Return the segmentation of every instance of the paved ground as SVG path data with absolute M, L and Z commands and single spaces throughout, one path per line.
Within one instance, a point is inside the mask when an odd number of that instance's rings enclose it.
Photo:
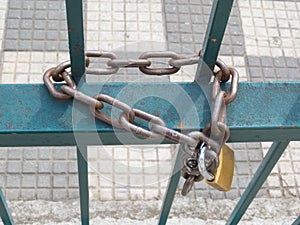
M 157 224 L 160 207 L 160 202 L 155 200 L 148 201 L 113 201 L 91 202 L 90 206 L 91 222 L 92 225 L 115 225 L 119 224 L 126 225 L 134 225 L 139 224 L 146 225 Z M 80 224 L 79 205 L 77 201 L 51 202 L 47 201 L 36 200 L 23 202 L 16 201 L 11 203 L 11 208 L 14 213 L 13 215 L 17 224 L 28 225 L 71 225 Z M 224 225 L 237 200 L 219 199 L 221 200 L 200 198 L 195 199 L 187 197 L 182 198 L 177 198 L 171 211 L 167 225 L 181 225 L 192 224 L 203 225 L 207 224 L 220 225 Z M 274 225 L 290 225 L 297 217 L 300 207 L 300 198 L 288 199 L 283 199 L 279 201 L 275 198 L 257 198 L 252 204 L 244 216 L 241 225 L 259 225 L 263 224 Z
M 168 49 L 179 52 L 198 52 L 201 46 L 210 10 L 211 0 L 179 0 L 175 1 L 167 0 L 134 1 L 128 0 L 107 1 L 103 0 L 86 0 L 84 4 L 86 21 L 85 28 L 86 45 L 88 50 L 113 50 L 121 56 L 125 50 L 131 55 L 137 56 L 144 51 L 156 49 Z M 289 0 L 282 1 L 270 0 L 237 0 L 234 5 L 219 56 L 228 64 L 237 68 L 243 81 L 299 80 L 300 32 L 300 2 Z M 54 0 L 50 1 L 30 0 L 2 0 L 0 7 L 1 74 L 0 78 L 2 83 L 42 83 L 42 73 L 48 68 L 68 59 L 68 48 L 64 5 L 64 1 Z M 170 145 L 158 146 L 120 146 L 102 147 L 100 152 L 98 147 L 89 147 L 89 170 L 91 200 L 145 200 L 162 199 L 167 182 L 175 147 Z M 78 198 L 78 186 L 75 147 L 56 147 L 46 148 L 38 147 L 36 148 L 2 148 L 0 156 L 0 183 L 7 198 L 11 200 L 57 200 Z M 225 194 L 213 190 L 202 183 L 195 187 L 189 197 L 193 199 L 200 197 L 212 199 L 236 199 L 242 194 L 271 143 L 232 143 L 236 154 L 235 173 L 232 190 Z M 259 194 L 260 197 L 275 197 L 281 199 L 300 197 L 300 166 L 299 142 L 293 142 L 289 146 Z M 192 79 L 194 71 L 186 68 L 185 74 L 169 77 L 170 81 L 186 81 Z M 108 78 L 112 80 L 135 80 L 141 77 L 137 72 L 135 77 L 118 75 Z M 89 81 L 108 79 L 88 76 Z

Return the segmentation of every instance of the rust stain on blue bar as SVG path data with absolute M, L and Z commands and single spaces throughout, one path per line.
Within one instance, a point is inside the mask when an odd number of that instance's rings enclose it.
M 74 131 L 81 136 L 89 145 L 98 144 L 89 134 L 98 132 L 104 144 L 120 144 L 112 127 L 100 121 L 96 121 L 87 107 L 81 103 L 73 104 L 72 100 L 59 100 L 52 98 L 43 84 L 14 84 L 8 85 L 2 84 L 0 88 L 0 114 L 1 118 L 0 125 L 0 146 L 75 145 Z M 235 101 L 228 105 L 227 122 L 231 132 L 230 142 L 254 141 L 295 140 L 300 140 L 300 82 L 291 83 L 279 82 L 277 83 L 240 83 L 238 95 Z M 90 84 L 84 83 L 81 89 L 84 93 L 92 96 L 101 92 L 118 98 L 131 106 L 156 115 L 163 119 L 169 128 L 186 132 L 203 128 L 210 118 L 209 104 L 199 86 L 195 83 L 96 83 Z M 102 112 L 110 114 L 111 108 L 106 105 Z M 127 144 L 139 144 L 131 138 L 127 138 Z M 229 84 L 222 88 L 229 89 Z M 148 124 L 141 124 L 148 128 Z

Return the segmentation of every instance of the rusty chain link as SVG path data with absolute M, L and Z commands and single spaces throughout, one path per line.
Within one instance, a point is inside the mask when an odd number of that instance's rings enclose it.
M 199 153 L 199 146 L 204 143 L 208 146 L 205 155 L 208 172 L 215 170 L 219 164 L 218 156 L 222 146 L 229 138 L 230 132 L 225 122 L 226 116 L 226 106 L 236 98 L 238 87 L 238 73 L 233 67 L 227 67 L 223 61 L 217 60 L 216 66 L 220 69 L 213 72 L 215 74 L 211 92 L 212 102 L 212 107 L 211 120 L 202 131 L 194 131 L 186 135 L 171 129 L 167 128 L 163 120 L 158 117 L 137 109 L 132 108 L 127 104 L 108 95 L 100 94 L 91 97 L 77 90 L 71 74 L 67 69 L 70 67 L 70 62 L 64 62 L 53 68 L 48 69 L 45 73 L 43 78 L 45 85 L 53 97 L 59 99 L 74 99 L 88 105 L 90 110 L 94 117 L 114 127 L 126 130 L 135 134 L 148 138 L 156 139 L 165 138 L 174 142 L 182 144 L 182 148 L 184 152 L 182 160 L 183 167 L 182 171 L 182 175 L 186 180 L 182 193 L 184 195 L 188 193 L 194 182 L 203 180 L 203 176 L 199 173 L 197 161 Z M 107 75 L 116 73 L 120 68 L 137 67 L 144 73 L 152 75 L 163 75 L 176 73 L 183 66 L 198 63 L 199 59 L 198 55 L 183 56 L 173 52 L 145 52 L 137 59 L 118 59 L 115 53 L 110 52 L 88 51 L 86 54 L 86 59 L 87 73 Z M 88 68 L 91 57 L 100 57 L 109 59 L 106 64 L 108 68 L 98 68 L 94 69 Z M 113 118 L 101 111 L 104 107 L 104 102 L 120 110 L 119 118 Z M 150 58 L 168 58 L 168 67 L 160 68 L 152 68 Z M 148 121 L 150 129 L 145 129 L 135 124 L 135 117 Z M 227 82 L 231 77 L 231 84 L 229 94 L 221 90 L 220 85 L 223 82 Z M 56 88 L 53 81 L 58 82 L 64 82 L 59 91 Z
M 120 68 L 139 68 L 142 73 L 149 75 L 168 75 L 173 74 L 179 71 L 182 66 L 189 65 L 197 64 L 200 58 L 198 54 L 190 55 L 181 55 L 171 51 L 153 51 L 145 52 L 140 55 L 138 59 L 119 59 L 116 54 L 112 52 L 98 51 L 86 51 L 85 55 L 86 57 L 86 74 L 107 75 L 111 75 L 117 73 Z M 61 73 L 72 66 L 69 60 L 58 65 L 52 75 L 52 79 L 57 82 L 63 81 Z M 90 58 L 108 58 L 105 68 L 90 68 Z M 167 67 L 162 68 L 149 67 L 154 64 L 150 59 L 152 58 L 169 59 Z
M 198 63 L 200 58 L 199 53 L 190 55 L 183 55 L 170 51 L 153 51 L 145 52 L 140 55 L 138 59 L 119 59 L 114 52 L 100 51 L 86 51 L 85 55 L 86 57 L 86 74 L 107 75 L 111 75 L 117 73 L 120 68 L 139 68 L 142 73 L 149 75 L 168 75 L 173 74 L 177 72 L 184 66 L 189 65 L 193 65 Z M 71 67 L 70 61 L 65 61 L 57 66 L 52 74 L 52 79 L 57 82 L 61 82 L 65 79 L 62 78 L 62 72 Z M 231 69 L 221 60 L 219 58 L 216 63 L 219 68 L 218 72 L 214 73 L 220 73 L 222 78 L 222 82 L 226 82 L 230 79 L 230 75 L 234 72 L 229 70 Z M 107 58 L 106 67 L 104 68 L 90 68 L 90 58 Z M 169 59 L 166 67 L 160 68 L 150 67 L 153 63 L 150 59 L 152 58 Z
M 99 94 L 93 97 L 88 96 L 83 93 L 76 90 L 76 86 L 74 82 L 71 78 L 71 74 L 65 70 L 70 67 L 70 62 L 65 62 L 57 66 L 46 71 L 44 75 L 44 82 L 52 96 L 58 99 L 68 99 L 73 98 L 90 106 L 91 111 L 95 117 L 105 122 L 118 128 L 124 128 L 130 131 L 143 136 L 152 138 L 163 137 L 178 143 L 185 143 L 194 148 L 200 140 L 207 143 L 217 151 L 219 145 L 214 140 L 207 138 L 208 135 L 220 133 L 224 133 L 223 143 L 229 138 L 229 130 L 225 123 L 226 109 L 224 115 L 224 105 L 221 103 L 224 98 L 227 105 L 236 97 L 238 81 L 238 74 L 235 69 L 226 66 L 224 62 L 218 60 L 217 64 L 220 69 L 216 74 L 212 93 L 214 101 L 214 105 L 211 122 L 203 131 L 196 140 L 192 137 L 185 135 L 173 130 L 166 128 L 164 122 L 158 117 L 146 113 L 136 109 L 132 109 L 124 103 L 107 95 Z M 166 57 L 170 57 L 169 62 L 173 67 L 194 64 L 199 60 L 199 57 L 194 55 L 184 57 L 172 52 L 147 52 L 142 54 L 139 60 L 123 60 L 117 59 L 115 54 L 111 52 L 88 51 L 86 54 L 86 65 L 88 66 L 90 61 L 88 57 L 101 57 L 110 58 L 107 64 L 111 66 L 106 72 L 104 69 L 94 69 L 101 74 L 108 74 L 113 71 L 117 71 L 114 66 L 123 67 L 146 67 L 152 63 L 147 58 Z M 100 111 L 103 107 L 103 101 L 123 111 L 118 121 L 104 114 Z M 223 76 L 227 76 L 227 72 L 232 77 L 232 81 L 229 95 L 220 90 L 220 84 Z M 133 124 L 135 115 L 141 118 L 152 122 L 157 121 L 152 124 L 150 131 L 144 129 Z M 55 81 L 64 81 L 67 83 L 61 87 L 61 92 L 58 91 L 51 80 L 51 78 Z M 152 68 L 147 68 L 147 70 L 152 70 Z M 167 69 L 173 70 L 172 67 Z M 163 69 L 159 68 L 160 72 Z
M 202 131 L 205 135 L 210 137 L 210 140 L 199 142 L 198 148 L 191 148 L 187 145 L 183 143 L 182 148 L 185 150 L 181 160 L 183 166 L 182 171 L 182 175 L 186 180 L 183 186 L 182 195 L 186 195 L 191 189 L 195 181 L 198 182 L 205 178 L 210 180 L 213 176 L 211 175 L 214 170 L 218 168 L 219 164 L 219 158 L 218 158 L 222 145 L 228 140 L 230 133 L 229 129 L 225 123 L 226 115 L 226 105 L 233 101 L 236 97 L 238 86 L 238 73 L 234 68 L 228 67 L 226 65 L 223 61 L 217 60 L 217 66 L 221 69 L 215 73 L 215 75 L 211 93 L 212 99 L 212 105 L 211 120 Z M 232 81 L 229 93 L 221 90 L 220 86 L 221 82 L 225 82 L 229 80 L 232 76 Z M 198 138 L 200 133 L 190 133 L 189 135 L 199 140 Z M 211 139 L 217 142 L 215 147 L 211 144 Z M 204 159 L 199 162 L 200 156 Z M 192 151 L 188 153 L 187 149 Z

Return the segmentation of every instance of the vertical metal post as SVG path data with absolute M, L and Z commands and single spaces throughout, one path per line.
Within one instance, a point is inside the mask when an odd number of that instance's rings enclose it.
M 83 17 L 83 13 L 82 0 L 65 0 L 66 4 L 67 18 L 68 30 L 69 44 L 69 48 L 71 63 L 71 71 L 74 79 L 77 84 L 83 76 L 85 79 L 85 63 L 84 42 L 84 38 Z
M 180 146 L 178 149 L 178 150 L 173 168 L 169 181 L 168 186 L 166 190 L 165 195 L 160 213 L 160 215 L 158 223 L 160 225 L 165 225 L 167 221 L 168 217 L 174 198 L 179 181 L 181 173 L 181 164 L 182 150 Z
M 226 28 L 230 14 L 233 4 L 233 0 L 214 0 L 213 3 L 212 8 L 204 41 L 202 48 L 202 51 L 203 59 L 212 70 L 214 66 L 216 61 L 223 38 Z
M 219 51 L 225 31 L 230 14 L 233 4 L 233 0 L 214 0 L 213 3 L 207 28 L 201 52 L 201 56 L 202 60 L 206 63 L 211 70 L 214 68 Z M 199 77 L 203 69 L 199 68 L 203 66 L 200 59 L 195 79 L 196 82 L 201 82 Z
M 234 225 L 238 223 L 251 203 L 254 198 L 259 190 L 260 189 L 272 170 L 281 156 L 288 145 L 290 141 L 283 141 L 281 142 L 274 142 L 270 148 L 267 154 L 264 158 L 261 164 L 257 170 L 245 191 L 241 197 L 238 203 L 232 213 L 226 224 L 229 225 Z
M 14 225 L 14 224 L 11 214 L 7 205 L 6 200 L 0 187 L 0 215 L 4 225 Z
M 77 153 L 78 173 L 79 183 L 80 201 L 81 217 L 82 225 L 89 225 L 89 198 L 88 177 L 88 171 L 87 150 L 87 146 L 77 146 Z
M 85 63 L 84 40 L 83 14 L 82 0 L 65 0 L 66 6 L 67 18 L 68 30 L 69 48 L 71 64 L 71 69 L 72 75 L 76 83 L 78 84 L 82 77 L 85 79 Z M 77 161 L 78 165 L 79 187 L 80 197 L 81 217 L 82 225 L 89 225 L 89 201 L 88 178 L 88 174 L 87 151 L 87 146 L 77 146 Z

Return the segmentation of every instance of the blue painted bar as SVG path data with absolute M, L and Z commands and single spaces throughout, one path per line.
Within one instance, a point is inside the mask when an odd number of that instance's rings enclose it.
M 78 168 L 79 188 L 80 200 L 81 220 L 81 225 L 89 225 L 89 197 L 88 176 L 88 171 L 87 150 L 87 146 L 77 146 L 77 160 Z
M 84 78 L 85 72 L 85 63 L 84 40 L 83 16 L 82 0 L 65 0 L 67 17 L 68 31 L 69 47 L 71 63 L 71 68 L 72 74 L 76 83 L 78 83 L 83 76 Z
M 298 218 L 294 221 L 292 225 L 299 225 L 300 223 L 300 216 L 298 216 Z
M 1 118 L 0 125 L 0 146 L 76 146 L 75 132 L 83 141 L 82 145 L 96 145 L 100 143 L 91 135 L 98 132 L 103 144 L 121 144 L 112 127 L 94 118 L 86 105 L 77 103 L 75 108 L 72 100 L 59 100 L 52 98 L 43 84 L 15 84 L 7 85 L 1 84 L 0 89 L 0 114 Z M 227 123 L 231 131 L 230 142 L 238 142 L 300 140 L 300 82 L 281 82 L 277 83 L 240 83 L 237 99 L 227 107 Z M 101 92 L 117 98 L 134 107 L 156 115 L 163 119 L 169 128 L 186 132 L 201 129 L 210 119 L 210 113 L 207 101 L 198 85 L 194 83 L 121 83 L 91 84 L 85 83 L 82 87 L 82 91 L 92 96 Z M 123 131 L 123 135 L 127 136 L 122 144 L 145 144 L 144 140 L 139 141 L 131 137 L 130 133 Z M 111 108 L 106 105 L 102 111 L 109 114 Z M 79 114 L 75 120 L 72 114 L 72 109 Z M 148 127 L 148 125 L 137 120 L 137 123 Z M 225 89 L 229 89 L 229 83 Z M 149 140 L 149 144 L 154 143 Z
M 158 225 L 165 225 L 167 221 L 168 217 L 176 192 L 181 175 L 181 170 L 182 166 L 181 163 L 181 159 L 183 151 L 182 150 L 179 146 L 178 151 L 175 160 L 175 162 L 169 180 L 168 186 L 166 190 L 165 194 L 160 213 L 159 222 L 158 220 Z
M 6 202 L 6 200 L 0 187 L 0 214 L 2 221 L 4 225 L 14 225 L 14 222 L 11 214 Z
M 237 225 L 240 220 L 251 203 L 260 189 L 267 178 L 285 150 L 289 143 L 289 141 L 277 141 L 272 144 L 267 154 L 264 158 L 260 166 L 257 170 L 245 191 L 241 197 L 238 203 L 232 213 L 226 224 L 229 225 Z

